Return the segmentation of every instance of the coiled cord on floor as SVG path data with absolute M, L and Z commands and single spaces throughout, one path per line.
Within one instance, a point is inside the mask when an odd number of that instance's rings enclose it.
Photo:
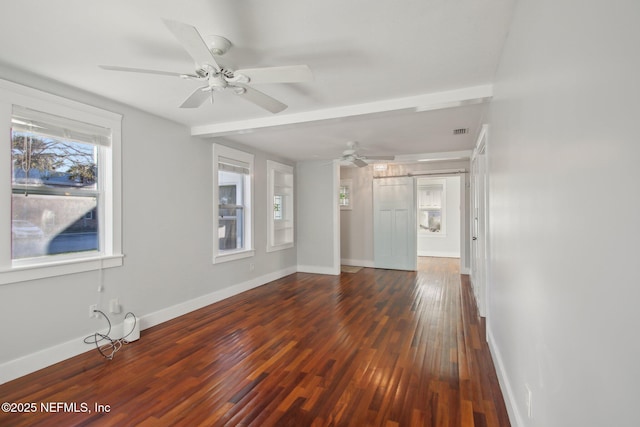
M 95 309 L 94 312 L 98 313 L 104 317 L 108 324 L 108 329 L 106 334 L 102 334 L 97 332 L 84 338 L 84 342 L 87 344 L 95 344 L 96 348 L 101 355 L 108 360 L 112 360 L 116 352 L 120 350 L 123 344 L 130 342 L 125 339 L 134 332 L 136 328 L 137 318 L 132 312 L 126 312 L 124 319 L 125 319 L 131 315 L 135 319 L 131 330 L 121 338 L 117 339 L 114 339 L 109 336 L 111 332 L 112 326 L 111 322 L 106 314 L 100 310 Z M 106 343 L 100 345 L 104 340 Z

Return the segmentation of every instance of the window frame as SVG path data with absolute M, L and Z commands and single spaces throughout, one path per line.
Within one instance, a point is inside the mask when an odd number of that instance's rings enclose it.
M 213 186 L 213 249 L 212 260 L 213 264 L 225 262 L 251 257 L 255 254 L 253 233 L 254 229 L 254 217 L 253 213 L 254 199 L 253 195 L 254 191 L 254 155 L 226 146 L 218 144 L 213 144 L 213 154 L 212 158 L 213 162 L 213 174 L 212 178 Z M 243 227 L 244 237 L 243 235 L 244 248 L 236 250 L 221 251 L 219 247 L 219 167 L 220 158 L 225 158 L 248 164 L 249 165 L 248 184 L 244 191 L 243 197 L 244 201 L 244 223 Z
M 91 106 L 56 95 L 0 79 L 0 132 L 6 138 L 0 153 L 0 169 L 5 177 L 11 177 L 11 152 L 10 148 L 11 120 L 14 105 L 110 129 L 112 137 L 108 148 L 103 147 L 99 162 L 99 180 L 103 182 L 99 191 L 101 199 L 99 217 L 103 217 L 101 224 L 100 236 L 102 240 L 99 251 L 83 252 L 66 255 L 58 255 L 20 260 L 12 260 L 11 247 L 11 199 L 13 192 L 11 178 L 0 185 L 0 200 L 4 200 L 8 209 L 0 209 L 0 281 L 0 285 L 120 266 L 123 264 L 122 243 L 122 210 L 121 129 L 122 115 Z
M 294 178 L 294 167 L 270 160 L 267 160 L 267 237 L 267 243 L 266 252 L 272 252 L 282 250 L 294 247 L 295 237 L 295 220 L 294 209 L 295 205 Z M 281 218 L 275 218 L 275 197 L 281 197 Z M 286 236 L 280 241 L 276 237 L 276 233 L 282 233 Z M 278 180 L 276 175 L 282 175 L 282 180 Z M 283 180 L 288 183 L 282 183 Z
M 340 179 L 340 186 L 338 192 L 338 196 L 339 198 L 338 203 L 340 207 L 340 210 L 352 210 L 353 202 L 353 183 L 352 179 Z M 346 189 L 345 194 L 349 195 L 346 197 L 347 203 L 345 204 L 342 203 L 343 198 L 342 197 L 343 192 L 342 189 L 344 188 Z

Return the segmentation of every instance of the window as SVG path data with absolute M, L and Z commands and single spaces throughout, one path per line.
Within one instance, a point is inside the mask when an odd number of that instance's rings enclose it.
M 438 180 L 418 179 L 418 188 L 419 228 L 420 232 L 425 233 L 443 235 L 445 234 L 444 212 L 445 202 L 445 180 Z
M 1 103 L 8 127 L 5 148 L 0 155 L 1 169 L 10 171 L 11 185 L 0 190 L 0 198 L 5 199 L 7 208 L 0 211 L 0 222 L 7 225 L 0 228 L 0 241 L 11 242 L 9 247 L 0 247 L 0 283 L 8 283 L 121 265 L 120 136 L 121 116 L 92 107 L 8 82 L 0 81 Z
M 340 181 L 339 198 L 339 205 L 341 210 L 352 210 L 352 179 L 345 179 Z
M 253 246 L 252 231 L 253 218 L 252 213 L 252 193 L 253 155 L 224 146 L 215 144 L 213 149 L 214 173 L 214 208 L 215 222 L 214 251 L 213 262 L 217 263 L 252 256 L 254 252 Z
M 267 161 L 268 191 L 268 203 L 272 204 L 273 209 L 269 210 L 269 215 L 267 224 L 268 234 L 267 252 L 289 248 L 294 246 L 294 184 L 293 167 L 272 161 Z
M 274 221 L 278 221 L 283 220 L 283 212 L 284 208 L 283 201 L 284 203 L 283 196 L 281 195 L 274 195 L 273 198 L 273 219 Z

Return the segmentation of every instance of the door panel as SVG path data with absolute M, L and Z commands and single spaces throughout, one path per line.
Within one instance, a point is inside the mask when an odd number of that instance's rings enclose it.
M 374 180 L 373 202 L 374 208 L 374 260 L 376 268 L 381 268 L 405 270 L 417 270 L 417 250 L 415 192 L 415 180 L 409 176 L 401 178 L 383 178 Z
M 472 187 L 471 198 L 473 224 L 472 222 L 471 269 L 471 282 L 478 306 L 480 316 L 487 317 L 486 305 L 487 291 L 487 248 L 488 240 L 486 210 L 487 202 L 487 190 L 486 181 L 487 177 L 486 166 L 486 133 L 483 133 L 481 137 L 471 162 L 472 173 L 471 178 Z

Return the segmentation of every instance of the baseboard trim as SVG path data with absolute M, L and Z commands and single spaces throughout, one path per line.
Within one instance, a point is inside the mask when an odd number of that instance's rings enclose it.
M 418 253 L 417 253 L 419 257 L 431 257 L 452 258 L 460 258 L 460 252 L 456 252 L 436 251 L 418 251 Z
M 11 381 L 18 378 L 46 367 L 96 348 L 83 343 L 84 336 L 69 341 L 11 360 L 0 365 L 0 384 Z
M 370 268 L 375 268 L 375 265 L 373 260 L 368 260 L 348 259 L 341 259 L 341 264 L 345 265 L 354 266 L 358 266 Z
M 192 299 L 140 317 L 140 329 L 143 330 L 162 323 L 214 303 L 294 273 L 298 271 L 296 265 L 288 268 L 283 269 Z M 95 346 L 85 344 L 83 336 L 0 364 L 0 385 L 44 368 L 86 352 L 95 349 Z M 114 329 L 122 329 L 122 325 L 114 325 Z
M 205 295 L 160 310 L 141 317 L 140 322 L 141 330 L 149 328 L 196 310 L 238 294 L 265 284 L 296 272 L 297 268 L 295 266 L 267 274 Z
M 500 352 L 496 344 L 489 324 L 487 326 L 487 339 L 491 355 L 495 365 L 499 383 L 505 399 L 505 405 L 507 410 L 511 425 L 515 427 L 524 427 L 525 424 L 516 404 L 516 399 L 505 369 Z
M 302 265 L 298 265 L 297 272 L 306 273 L 318 274 L 331 275 L 340 275 L 340 267 L 334 268 L 336 267 L 324 267 L 316 266 Z

